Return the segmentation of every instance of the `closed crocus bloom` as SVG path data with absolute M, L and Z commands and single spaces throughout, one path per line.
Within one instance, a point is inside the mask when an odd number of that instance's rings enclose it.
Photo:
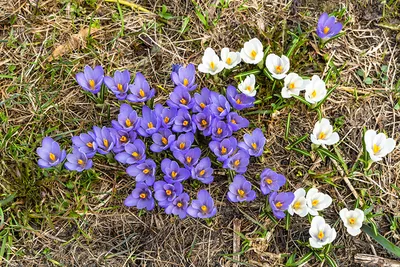
M 173 214 L 179 216 L 180 219 L 182 219 L 186 218 L 187 214 L 187 210 L 189 203 L 190 198 L 188 194 L 186 193 L 182 193 L 173 200 L 165 209 L 165 213 L 168 214 Z
M 180 67 L 176 72 L 172 72 L 171 74 L 171 78 L 175 84 L 176 86 L 180 86 L 185 87 L 188 91 L 192 91 L 196 89 L 197 88 L 197 84 L 195 84 L 195 66 L 192 64 L 187 65 L 189 66 L 184 67 Z
M 242 117 L 235 112 L 230 112 L 227 117 L 227 121 L 228 125 L 232 130 L 234 132 L 239 130 L 243 128 L 245 128 L 249 126 L 249 122 L 246 118 Z
M 311 237 L 309 239 L 310 245 L 314 248 L 321 248 L 324 246 L 333 242 L 337 235 L 335 229 L 330 227 L 321 216 L 317 216 L 312 219 L 311 226 L 309 230 L 309 233 Z
M 104 71 L 102 67 L 103 66 L 97 66 L 93 69 L 89 66 L 85 66 L 84 71 L 76 74 L 76 80 L 81 87 L 85 90 L 95 94 L 99 93 L 101 89 L 101 85 L 103 84 L 104 76 Z
M 139 139 L 135 139 L 133 143 L 126 144 L 124 148 L 124 151 L 117 154 L 116 154 L 115 158 L 118 162 L 131 165 L 132 164 L 142 163 L 146 159 L 146 155 L 145 150 L 146 152 L 146 147 L 143 141 Z
M 265 195 L 269 194 L 271 192 L 277 191 L 286 183 L 286 179 L 284 175 L 280 174 L 277 173 L 270 169 L 266 168 L 262 172 L 260 176 L 260 186 L 261 192 Z
M 246 77 L 244 81 L 243 81 L 238 85 L 238 89 L 244 94 L 250 97 L 254 97 L 256 94 L 255 84 L 256 82 L 255 76 L 252 74 L 250 74 L 250 75 Z
M 210 184 L 214 179 L 215 178 L 211 175 L 213 174 L 213 170 L 211 167 L 211 161 L 209 157 L 204 157 L 206 158 L 201 159 L 197 165 L 191 170 L 192 178 L 200 181 L 205 184 Z
M 165 150 L 168 149 L 175 140 L 175 135 L 168 129 L 162 129 L 158 131 L 160 132 L 155 133 L 152 135 L 152 139 L 154 143 L 150 146 L 150 150 L 157 153 Z
M 128 70 L 126 70 L 122 72 L 118 71 L 115 71 L 114 76 L 113 78 L 108 76 L 104 76 L 104 82 L 107 87 L 114 93 L 117 99 L 121 100 L 125 100 L 127 96 L 127 93 L 130 80 L 130 74 Z
M 214 204 L 214 202 L 208 191 L 207 191 L 203 189 L 199 191 L 197 195 L 197 199 L 193 200 L 191 204 L 187 209 L 187 212 L 191 217 L 196 218 L 209 218 L 215 216 L 217 210 Z
M 248 164 L 249 164 L 250 157 L 248 153 L 247 152 L 243 150 L 239 150 L 238 152 L 226 160 L 225 161 L 223 164 L 224 169 L 225 168 L 228 168 L 237 172 L 241 174 L 246 172 Z
M 194 141 L 194 134 L 191 132 L 190 132 L 183 134 L 179 135 L 175 142 L 171 145 L 170 150 L 173 152 L 177 151 L 180 152 L 185 152 L 190 149 L 190 148 Z
M 326 13 L 323 13 L 320 17 L 318 21 L 318 23 L 316 31 L 319 37 L 323 39 L 327 39 L 332 37 L 336 35 L 341 31 L 343 26 L 340 22 L 336 22 L 336 18 L 334 16 L 330 16 Z
M 211 129 L 212 136 L 212 140 L 216 140 L 218 141 L 223 139 L 232 135 L 232 131 L 228 124 L 223 121 L 217 120 L 219 119 L 214 119 L 213 122 Z
M 220 119 L 224 119 L 229 112 L 231 107 L 230 106 L 229 102 L 227 100 L 223 95 L 219 94 L 211 94 L 211 99 L 210 110 L 214 115 L 216 117 Z
M 169 98 L 166 102 L 169 107 L 173 107 L 179 109 L 186 109 L 188 110 L 192 108 L 194 104 L 194 102 L 188 90 L 185 88 L 181 86 L 177 86 L 171 94 L 170 92 Z
M 124 130 L 130 132 L 128 131 L 136 130 L 140 125 L 139 120 L 140 122 L 140 120 L 136 112 L 130 105 L 123 103 L 120 108 L 120 112 L 118 115 L 118 119 L 111 122 L 114 129 L 119 130 Z
M 70 170 L 74 170 L 80 172 L 91 168 L 93 164 L 92 160 L 87 158 L 87 156 L 83 153 L 76 149 L 75 150 L 74 148 L 73 153 L 67 155 L 67 161 L 64 165 L 66 169 Z
M 221 59 L 225 64 L 225 68 L 227 69 L 231 69 L 238 65 L 241 61 L 241 57 L 240 52 L 234 52 L 229 50 L 229 48 L 223 48 L 221 51 Z
M 315 124 L 313 132 L 311 135 L 311 140 L 314 144 L 319 145 L 332 145 L 338 142 L 339 141 L 339 137 L 338 133 L 334 132 L 333 133 L 333 128 L 328 119 L 324 118 L 323 118 Z
M 138 72 L 137 72 L 134 80 L 134 84 L 129 85 L 130 94 L 127 96 L 127 100 L 133 102 L 144 102 L 152 98 L 155 94 L 155 89 L 150 88 L 150 86 L 145 78 L 142 73 Z
M 235 137 L 231 136 L 231 137 L 223 139 L 222 141 L 212 141 L 209 143 L 209 147 L 212 152 L 217 156 L 217 160 L 223 162 L 231 155 L 233 154 L 237 147 L 237 140 Z
M 156 165 L 154 161 L 150 159 L 148 159 L 143 162 L 129 166 L 126 170 L 127 174 L 133 177 L 135 177 L 136 182 L 142 182 L 146 183 L 146 185 L 150 186 L 154 184 L 155 178 L 155 173 Z
M 269 54 L 266 59 L 266 66 L 268 70 L 274 78 L 280 80 L 286 77 L 286 73 L 289 71 L 290 67 L 290 62 L 288 58 L 284 55 L 280 57 L 275 54 Z
M 284 82 L 284 86 L 282 89 L 281 94 L 283 98 L 291 98 L 293 94 L 294 95 L 299 96 L 300 92 L 305 89 L 304 88 L 305 83 L 304 81 L 298 74 L 294 73 L 290 73 L 285 77 Z
M 149 211 L 154 209 L 155 205 L 154 199 L 153 199 L 151 191 L 145 183 L 137 183 L 135 188 L 132 192 L 124 201 L 124 205 L 128 207 L 132 207 L 135 206 L 139 209 L 144 209 L 144 208 Z
M 211 104 L 211 95 L 215 93 L 216 94 L 215 92 L 211 92 L 208 88 L 202 88 L 201 93 L 195 93 L 194 96 L 194 105 L 192 111 L 196 113 L 197 112 L 201 112 L 207 107 Z
M 271 208 L 274 215 L 277 219 L 283 219 L 285 216 L 284 210 L 285 212 L 294 199 L 294 194 L 291 192 L 281 192 L 283 193 L 272 192 L 269 197 L 269 203 Z
M 364 219 L 364 212 L 361 210 L 356 208 L 355 210 L 348 210 L 346 207 L 339 212 L 340 216 L 346 228 L 348 233 L 353 236 L 356 236 L 361 233 L 361 229 Z
M 243 61 L 249 64 L 258 64 L 263 58 L 264 57 L 263 46 L 259 39 L 255 38 L 254 38 L 245 43 L 244 46 L 241 50 L 240 54 Z
M 172 128 L 173 131 L 178 133 L 183 132 L 191 132 L 195 133 L 196 131 L 196 126 L 194 122 L 193 123 L 192 118 L 187 109 L 179 109 L 177 113 L 177 115 L 174 121 L 174 124 Z
M 160 119 L 157 115 L 155 111 L 150 109 L 148 106 L 143 106 L 142 111 L 142 117 L 140 121 L 140 127 L 138 128 L 138 132 L 141 136 L 146 137 L 148 137 L 155 133 L 159 130 L 161 123 Z
M 228 100 L 233 107 L 234 108 L 238 110 L 241 110 L 245 108 L 253 107 L 254 105 L 255 98 L 247 95 L 243 93 L 239 94 L 234 86 L 230 85 L 229 85 L 226 92 L 226 96 Z
M 202 112 L 192 115 L 192 119 L 195 123 L 198 130 L 202 131 L 204 136 L 208 136 L 211 135 L 211 128 L 214 115 L 213 115 L 208 107 L 206 107 Z
M 256 197 L 256 192 L 250 188 L 252 187 L 252 186 L 250 182 L 245 179 L 242 175 L 236 175 L 233 180 L 233 181 L 229 186 L 229 190 L 227 194 L 227 197 L 229 201 L 234 202 L 240 202 L 249 201 L 247 202 L 253 201 Z
M 165 158 L 161 163 L 161 169 L 164 174 L 164 180 L 168 183 L 172 183 L 181 182 L 189 178 L 190 174 L 190 171 L 185 168 L 181 168 L 176 161 L 172 161 L 172 160 Z
M 305 217 L 308 213 L 308 208 L 306 204 L 306 200 L 305 195 L 306 197 L 306 191 L 302 188 L 298 188 L 294 193 L 294 199 L 293 201 L 290 205 L 288 209 L 288 213 L 293 216 L 294 214 L 295 213 L 301 217 Z
M 314 104 L 320 101 L 326 96 L 327 92 L 325 82 L 317 75 L 313 75 L 311 81 L 307 81 L 305 88 L 305 97 L 306 101 L 312 104 Z
M 248 152 L 250 156 L 254 156 L 257 157 L 261 156 L 264 150 L 264 147 L 266 140 L 263 133 L 261 129 L 257 128 L 250 134 L 245 134 L 243 138 L 244 138 L 244 142 L 240 142 L 238 145 L 239 147 Z
M 74 136 L 70 139 L 72 139 L 73 147 L 76 148 L 83 153 L 89 158 L 92 158 L 95 154 L 97 150 L 97 144 L 95 141 L 96 136 L 93 132 L 89 131 L 88 133 L 83 133 L 78 136 Z
M 97 145 L 97 151 L 101 154 L 107 154 L 112 151 L 117 142 L 116 139 L 116 130 L 112 128 L 108 128 L 104 126 L 101 128 L 94 126 L 93 129 L 96 137 L 95 141 Z
M 320 192 L 319 193 L 317 188 L 312 188 L 307 192 L 306 199 L 306 203 L 308 208 L 308 212 L 313 216 L 314 216 L 318 215 L 318 211 L 324 210 L 325 208 L 329 207 L 332 203 L 332 198 L 328 195 Z
M 38 162 L 39 167 L 44 168 L 48 168 L 53 167 L 58 165 L 64 160 L 66 156 L 66 152 L 65 150 L 61 150 L 59 144 L 50 137 L 45 137 L 42 141 L 42 146 L 38 147 L 36 151 L 40 158 Z
M 396 144 L 395 140 L 391 138 L 387 138 L 385 134 L 381 133 L 377 134 L 377 132 L 373 130 L 369 130 L 365 132 L 364 139 L 365 144 L 367 152 L 368 152 L 371 159 L 373 162 L 379 161 L 388 154 L 393 151 L 396 145 Z
M 181 162 L 187 169 L 191 170 L 197 163 L 198 162 L 201 155 L 201 151 L 200 148 L 196 147 L 194 148 L 192 148 L 185 152 L 183 152 L 175 151 L 174 154 L 175 158 Z
M 167 183 L 163 181 L 156 181 L 154 184 L 154 198 L 157 200 L 160 207 L 165 208 L 179 195 L 183 192 L 183 188 L 182 184 L 178 182 L 171 184 Z
M 205 52 L 202 58 L 202 62 L 203 63 L 199 64 L 198 69 L 200 72 L 207 73 L 214 75 L 220 72 L 224 69 L 225 65 L 226 64 L 222 61 L 220 59 L 213 49 L 209 47 L 205 50 Z

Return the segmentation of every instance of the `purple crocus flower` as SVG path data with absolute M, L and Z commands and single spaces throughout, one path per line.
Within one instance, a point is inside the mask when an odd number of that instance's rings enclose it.
M 181 152 L 177 151 L 174 152 L 174 156 L 188 169 L 191 170 L 197 163 L 198 162 L 201 155 L 201 149 L 197 147 L 193 148 L 192 148 L 185 152 Z
M 92 160 L 88 158 L 85 154 L 77 149 L 73 149 L 73 153 L 66 155 L 67 161 L 64 165 L 67 170 L 74 170 L 80 172 L 91 168 L 93 164 Z
M 244 142 L 239 142 L 238 146 L 249 153 L 249 155 L 257 157 L 261 156 L 263 152 L 266 139 L 261 129 L 257 128 L 251 133 L 253 134 L 245 134 L 244 137 Z
M 245 179 L 246 178 L 241 175 L 236 175 L 234 178 L 233 182 L 229 185 L 229 190 L 227 194 L 227 197 L 229 201 L 234 202 L 252 201 L 256 198 L 256 194 L 254 190 L 251 189 L 252 186 L 250 182 Z
M 96 136 L 93 132 L 89 131 L 88 133 L 83 133 L 78 136 L 74 136 L 70 139 L 72 139 L 73 147 L 76 148 L 83 153 L 89 158 L 92 158 L 95 154 L 97 150 L 97 144 L 95 141 Z
M 326 13 L 323 13 L 320 17 L 318 21 L 318 23 L 316 31 L 319 37 L 323 39 L 326 39 L 331 38 L 336 35 L 341 31 L 343 26 L 340 22 L 336 22 L 336 18 L 334 16 L 330 16 Z
M 154 109 L 157 115 L 160 119 L 161 123 L 162 126 L 166 128 L 171 128 L 174 123 L 175 118 L 177 114 L 177 109 L 175 108 L 171 108 L 165 107 L 160 104 L 156 104 L 155 108 Z
M 125 145 L 124 150 L 126 151 L 116 154 L 115 158 L 118 162 L 131 165 L 132 164 L 136 164 L 144 162 L 146 158 L 146 147 L 143 141 L 139 139 L 135 139 L 133 143 L 129 143 Z
M 179 195 L 183 192 L 183 188 L 182 184 L 178 182 L 171 184 L 169 184 L 163 181 L 156 181 L 154 184 L 154 198 L 157 200 L 160 207 L 165 208 Z
M 172 71 L 173 72 L 178 72 L 181 67 L 184 67 L 180 64 L 172 64 L 172 69 L 171 67 Z
M 228 124 L 223 121 L 217 120 L 219 119 L 214 119 L 211 127 L 212 139 L 215 140 L 219 141 L 223 139 L 232 135 L 232 131 Z
M 179 71 L 173 72 L 171 74 L 171 78 L 173 82 L 174 82 L 176 86 L 181 86 L 185 88 L 189 91 L 193 91 L 197 88 L 197 84 L 193 84 L 195 83 L 195 74 L 196 72 L 194 64 L 190 64 L 186 67 L 182 67 L 177 70 Z
M 139 210 L 145 208 L 149 211 L 153 209 L 154 209 L 155 205 L 154 199 L 153 199 L 151 191 L 145 183 L 137 183 L 135 188 L 132 192 L 124 201 L 124 205 L 128 207 L 136 206 Z
M 196 129 L 196 125 L 195 124 L 192 120 L 191 116 L 188 111 L 187 109 L 179 109 L 177 113 L 177 115 L 174 121 L 174 124 L 172 128 L 173 131 L 176 132 L 180 133 L 181 132 L 191 132 L 195 133 Z
M 215 178 L 211 175 L 213 174 L 213 170 L 211 167 L 211 161 L 209 157 L 204 157 L 206 158 L 201 159 L 197 165 L 193 168 L 191 170 L 192 178 L 200 181 L 205 184 L 210 184 L 214 179 Z
M 177 151 L 180 152 L 185 152 L 190 148 L 194 141 L 194 134 L 191 132 L 190 132 L 183 134 L 179 135 L 176 141 L 171 145 L 170 150 L 173 152 Z
M 164 180 L 168 183 L 172 183 L 181 182 L 189 178 L 191 172 L 184 168 L 181 168 L 176 161 L 173 161 L 167 158 L 165 158 L 161 163 L 161 169 L 164 174 Z
M 114 120 L 111 122 L 114 129 L 119 130 L 123 130 L 127 131 L 136 130 L 140 125 L 140 117 L 139 119 L 135 110 L 133 110 L 133 109 L 130 105 L 123 103 L 120 108 L 120 114 L 119 112 L 117 121 Z
M 103 66 L 97 66 L 93 69 L 89 66 L 85 66 L 84 71 L 76 74 L 76 80 L 81 87 L 85 90 L 90 92 L 94 94 L 97 94 L 101 89 L 101 85 L 103 84 L 104 76 L 104 71 L 102 67 Z
M 193 112 L 198 113 L 196 112 L 201 112 L 207 107 L 211 104 L 211 94 L 216 94 L 215 92 L 211 92 L 208 88 L 202 88 L 201 93 L 195 93 L 194 96 L 194 101 Z
M 126 170 L 127 174 L 133 177 L 135 177 L 136 182 L 143 182 L 150 186 L 154 184 L 155 179 L 156 163 L 151 159 L 146 159 L 144 162 L 137 164 L 129 166 Z
M 187 214 L 194 218 L 209 218 L 215 216 L 217 210 L 214 204 L 214 202 L 208 191 L 207 191 L 203 189 L 199 191 L 197 195 L 197 199 L 193 200 L 191 204 L 187 209 Z
M 117 131 L 116 132 L 116 140 L 117 142 L 113 149 L 114 154 L 115 153 L 119 153 L 125 150 L 125 145 L 126 145 L 136 140 L 137 134 L 135 131 L 130 131 L 128 132 L 124 130 L 119 130 Z
M 266 168 L 262 172 L 260 176 L 261 180 L 260 179 L 260 184 L 261 192 L 265 195 L 269 194 L 272 191 L 277 191 L 286 183 L 286 179 L 284 175 L 276 173 L 270 169 Z
M 272 192 L 269 197 L 269 203 L 271 208 L 274 215 L 277 219 L 283 219 L 285 216 L 284 210 L 285 212 L 294 199 L 294 194 L 291 192 L 281 192 L 283 193 Z
M 166 101 L 169 107 L 179 108 L 186 109 L 190 109 L 193 107 L 194 103 L 193 99 L 191 97 L 189 92 L 186 88 L 181 86 L 177 86 L 171 94 L 170 92 L 169 98 L 171 98 Z
M 134 84 L 130 84 L 128 87 L 131 93 L 131 94 L 128 95 L 126 99 L 131 102 L 144 102 L 152 98 L 155 94 L 155 89 L 150 88 L 150 86 L 145 78 L 142 73 L 138 72 L 137 72 L 134 80 Z
M 204 136 L 208 136 L 211 135 L 211 129 L 213 119 L 213 115 L 208 107 L 206 107 L 202 112 L 192 115 L 192 119 L 196 125 L 199 130 L 202 131 Z
M 242 117 L 235 112 L 231 112 L 227 115 L 227 119 L 228 125 L 232 130 L 234 133 L 234 131 L 238 131 L 239 129 L 248 127 L 249 126 L 249 122 L 246 118 Z
M 230 138 L 226 138 L 221 141 L 212 141 L 209 143 L 209 147 L 212 152 L 217 156 L 217 160 L 223 162 L 231 155 L 233 154 L 237 147 L 237 141 L 235 137 L 228 137 Z
M 124 70 L 123 72 L 117 71 L 115 71 L 114 76 L 113 78 L 108 76 L 104 76 L 104 82 L 107 87 L 113 92 L 118 100 L 125 100 L 127 96 L 128 87 L 130 80 L 130 74 L 128 70 Z
M 224 168 L 228 168 L 237 172 L 238 173 L 242 173 L 246 172 L 249 161 L 250 156 L 249 155 L 246 151 L 242 150 L 239 150 L 238 152 L 226 160 L 224 161 L 223 166 Z
M 150 150 L 157 153 L 162 151 L 168 149 L 175 140 L 175 135 L 168 129 L 160 129 L 159 132 L 155 133 L 152 135 L 152 139 L 154 143 L 150 146 Z
M 179 216 L 180 219 L 182 219 L 186 218 L 188 205 L 190 198 L 188 194 L 187 193 L 183 193 L 178 196 L 166 207 L 165 212 L 167 214 L 173 214 Z
M 116 139 L 116 133 L 115 129 L 111 128 L 108 128 L 104 126 L 101 128 L 94 126 L 93 129 L 96 137 L 95 141 L 97 145 L 97 151 L 101 154 L 107 154 L 112 151 L 117 142 Z
M 64 160 L 66 156 L 66 152 L 65 150 L 61 150 L 59 144 L 50 137 L 45 137 L 42 141 L 42 146 L 38 147 L 36 151 L 40 158 L 38 162 L 39 167 L 44 168 L 48 168 L 53 167 L 58 165 Z
M 142 117 L 140 121 L 140 127 L 138 128 L 138 132 L 141 136 L 146 137 L 148 137 L 155 133 L 159 130 L 161 122 L 155 111 L 150 109 L 149 107 L 145 105 L 142 109 Z
M 227 99 L 233 107 L 237 110 L 241 110 L 246 108 L 253 107 L 254 105 L 255 98 L 253 97 L 248 96 L 242 93 L 238 94 L 238 93 L 235 87 L 231 85 L 230 84 L 227 88 L 226 95 Z
M 211 94 L 211 102 L 210 109 L 213 114 L 218 118 L 220 119 L 224 119 L 228 114 L 231 108 L 230 104 L 224 96 L 220 94 Z

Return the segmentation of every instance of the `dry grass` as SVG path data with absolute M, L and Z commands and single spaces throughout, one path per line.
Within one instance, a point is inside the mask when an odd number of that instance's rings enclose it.
M 121 33 L 122 25 L 116 4 L 101 1 L 91 6 L 89 1 L 76 0 L 50 1 L 0 1 L 0 119 L 0 171 L 2 196 L 17 194 L 13 202 L 3 207 L 6 223 L 0 226 L 1 236 L 7 235 L 7 256 L 1 263 L 16 266 L 235 266 L 232 260 L 233 247 L 249 248 L 246 253 L 234 258 L 251 266 L 280 266 L 286 261 L 280 256 L 297 251 L 299 256 L 308 253 L 308 249 L 295 241 L 307 241 L 309 222 L 298 217 L 292 218 L 290 231 L 285 231 L 283 221 L 277 225 L 263 214 L 264 199 L 260 197 L 250 204 L 234 205 L 225 200 L 228 180 L 222 175 L 208 188 L 216 200 L 219 213 L 210 225 L 201 220 L 187 219 L 181 221 L 159 212 L 143 213 L 120 206 L 134 184 L 121 167 L 103 157 L 95 159 L 95 169 L 82 174 L 57 173 L 38 170 L 35 152 L 43 136 L 50 135 L 59 139 L 63 145 L 69 146 L 69 137 L 87 130 L 94 125 L 109 125 L 119 110 L 113 96 L 107 96 L 104 104 L 96 104 L 82 92 L 74 80 L 74 75 L 86 65 L 102 64 L 108 74 L 117 69 L 128 69 L 132 72 L 141 71 L 158 91 L 156 101 L 163 102 L 173 87 L 169 79 L 171 63 L 199 63 L 203 51 L 208 45 L 218 50 L 226 46 L 238 50 L 247 39 L 257 36 L 280 52 L 288 50 L 288 35 L 281 33 L 300 25 L 304 31 L 311 31 L 321 10 L 330 12 L 346 5 L 345 18 L 351 18 L 346 27 L 346 34 L 322 50 L 310 45 L 299 52 L 298 62 L 293 62 L 294 69 L 305 75 L 326 73 L 324 56 L 328 55 L 340 70 L 340 75 L 332 78 L 340 84 L 323 106 L 322 114 L 340 126 L 341 151 L 350 167 L 362 152 L 361 137 L 363 127 L 384 131 L 395 139 L 400 140 L 400 113 L 394 107 L 398 100 L 394 89 L 399 78 L 399 47 L 395 39 L 397 32 L 376 27 L 384 8 L 377 1 L 331 1 L 323 4 L 317 0 L 299 1 L 248 0 L 243 10 L 242 1 L 234 0 L 224 9 L 214 7 L 219 1 L 198 1 L 201 8 L 208 9 L 210 22 L 220 16 L 217 25 L 206 30 L 195 14 L 193 2 L 187 1 L 142 1 L 138 3 L 151 12 L 138 12 L 121 5 L 124 21 L 123 37 Z M 352 208 L 356 202 L 354 192 L 377 213 L 385 214 L 376 219 L 380 232 L 396 244 L 400 244 L 397 222 L 399 214 L 400 149 L 396 150 L 382 162 L 373 166 L 368 175 L 358 170 L 350 180 L 353 192 L 332 161 L 323 162 L 317 157 L 312 160 L 285 148 L 289 143 L 283 139 L 287 117 L 291 113 L 290 136 L 299 137 L 312 130 L 318 114 L 306 110 L 304 105 L 297 103 L 270 115 L 249 115 L 252 125 L 266 129 L 267 151 L 260 160 L 252 162 L 252 167 L 246 175 L 256 185 L 256 174 L 266 167 L 274 168 L 288 178 L 287 190 L 315 185 L 335 198 L 334 204 L 323 214 L 329 223 L 336 223 L 338 233 L 333 256 L 340 266 L 358 266 L 352 261 L 355 253 L 364 253 L 390 257 L 378 244 L 370 241 L 365 234 L 351 238 L 338 220 L 338 211 L 345 206 Z M 55 60 L 50 59 L 55 47 L 66 43 L 80 30 L 91 24 L 100 24 L 100 30 L 87 40 L 79 39 L 76 49 Z M 208 79 L 200 74 L 196 77 L 201 85 L 218 90 L 235 81 L 231 78 L 221 81 Z M 176 18 L 165 22 L 157 16 L 163 3 Z M 365 84 L 356 71 L 360 69 L 375 80 L 372 85 Z M 187 15 L 190 19 L 188 32 L 181 33 L 182 19 Z M 382 65 L 387 65 L 388 80 L 377 77 Z M 247 240 L 234 238 L 234 223 Z M 305 141 L 299 147 L 310 151 L 310 141 Z M 265 83 L 260 92 L 267 92 L 271 85 Z M 400 12 L 395 2 L 394 7 L 386 12 Z M 270 109 L 270 103 L 264 103 L 259 109 Z M 337 187 L 327 184 L 326 178 L 335 183 Z M 388 16 L 386 20 L 396 22 L 396 18 Z M 307 266 L 320 266 L 317 261 Z M 310 169 L 318 175 L 309 174 Z

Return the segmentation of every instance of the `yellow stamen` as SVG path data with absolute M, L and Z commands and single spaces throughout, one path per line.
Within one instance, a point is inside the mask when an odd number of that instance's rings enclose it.
M 193 158 L 189 156 L 187 157 L 186 158 L 187 163 L 191 163 L 192 159 Z
M 220 134 L 218 135 L 222 134 L 223 130 L 220 128 L 217 129 L 217 134 Z
M 215 66 L 216 67 L 214 62 L 212 61 L 211 60 L 210 64 L 209 64 L 211 69 L 214 70 L 215 70 Z
M 117 89 L 121 92 L 123 92 L 123 88 L 122 84 L 118 83 L 120 84 L 117 84 Z
M 232 63 L 232 59 L 229 57 L 226 59 L 226 63 L 229 65 Z
M 141 156 L 136 152 L 133 152 L 132 155 L 133 157 L 138 158 Z
M 251 91 L 252 89 L 252 87 L 250 85 L 246 87 L 246 90 Z
M 147 195 L 146 193 L 142 193 L 138 196 L 142 199 L 144 199 L 148 196 Z
M 199 106 L 203 109 L 207 106 L 203 103 L 200 103 Z
M 316 199 L 312 201 L 312 206 L 316 206 L 319 202 L 320 201 Z
M 161 138 L 163 144 L 166 145 L 168 144 L 168 142 L 167 138 L 163 137 L 162 136 L 162 140 Z
M 294 209 L 296 210 L 300 208 L 301 204 L 298 200 L 296 203 L 295 201 L 295 204 L 293 206 Z
M 223 145 L 221 148 L 221 153 L 222 155 L 226 154 L 227 150 Z
M 92 90 L 93 90 L 95 86 L 95 82 L 92 78 L 90 81 L 89 79 L 89 85 Z
M 242 102 L 240 99 L 236 99 L 236 103 L 239 104 L 243 103 Z
M 256 143 L 252 143 L 251 145 L 254 151 L 255 150 L 257 149 L 257 144 Z
M 295 83 L 290 83 L 289 85 L 289 89 L 294 89 L 295 87 Z
M 180 102 L 181 104 L 186 105 L 187 104 L 187 100 L 183 98 L 180 100 Z
M 181 150 L 185 148 L 186 144 L 183 142 L 182 141 L 179 145 L 179 147 Z
M 257 52 L 254 50 L 252 50 L 250 54 L 253 59 L 255 59 L 256 55 L 257 57 Z
M 147 174 L 151 171 L 150 170 L 146 168 L 146 170 L 145 168 L 142 172 L 145 174 Z
M 120 141 L 124 143 L 127 141 L 127 140 L 126 136 L 121 136 Z
M 183 85 L 186 86 L 189 84 L 189 83 L 188 79 L 184 78 Z
M 237 124 L 236 120 L 234 119 L 232 119 L 231 122 L 233 124 Z
M 174 178 L 177 176 L 177 172 L 173 171 L 172 170 L 171 177 Z
M 276 72 L 278 73 L 282 73 L 283 69 L 284 68 L 280 65 L 279 65 L 275 67 Z
M 324 132 L 320 132 L 318 136 L 318 139 L 324 139 L 326 136 Z
M 381 147 L 375 144 L 373 144 L 373 152 L 374 154 L 378 153 L 381 149 Z
M 318 237 L 321 241 L 324 237 L 324 235 L 323 231 L 319 231 L 318 236 Z
M 178 202 L 177 205 L 179 208 L 183 206 L 184 205 L 180 202 Z
M 147 124 L 148 128 L 149 129 L 150 129 L 154 128 L 153 124 L 154 123 L 150 122 Z
M 265 182 L 270 185 L 271 184 L 274 182 L 269 178 L 267 178 L 266 177 Z
M 92 142 L 88 142 L 87 144 L 86 142 L 87 147 L 92 148 L 93 148 L 93 143 Z
M 52 153 L 49 153 L 49 156 L 50 160 L 55 161 L 56 160 L 56 156 Z
M 201 122 L 202 127 L 203 126 L 207 126 L 208 122 L 207 121 L 203 119 Z
M 356 219 L 354 218 L 349 218 L 348 220 L 349 224 L 353 225 L 354 223 L 355 225 Z
M 164 123 L 168 124 L 167 123 L 171 120 L 170 119 L 167 115 L 164 119 Z
M 205 174 L 205 170 L 201 170 L 199 174 L 199 176 L 203 176 Z
M 328 34 L 330 30 L 330 28 L 326 26 L 325 26 L 323 30 L 324 34 Z
M 141 89 L 139 90 L 139 94 L 143 99 L 145 97 L 145 93 L 143 89 Z
M 172 193 L 172 191 L 170 190 L 166 190 L 165 193 L 166 191 L 166 195 L 170 196 Z
M 234 162 L 234 166 L 237 166 L 235 167 L 239 166 L 240 162 L 239 158 L 238 160 L 235 160 Z
M 84 165 L 84 161 L 81 159 L 80 159 L 77 161 L 79 165 Z
M 221 113 L 225 110 L 221 107 L 218 107 L 217 110 Z
M 280 208 L 284 205 L 280 202 L 278 202 L 274 205 L 278 208 Z
M 188 125 L 188 121 L 184 120 L 186 121 L 183 121 L 183 126 L 187 126 Z
M 132 123 L 131 120 L 127 118 L 125 121 L 126 126 L 129 127 L 133 124 Z
M 207 206 L 203 205 L 202 204 L 201 209 L 203 212 L 204 213 L 206 213 L 208 209 Z
M 316 90 L 314 90 L 311 94 L 312 97 L 315 98 L 317 94 Z
M 238 189 L 237 191 L 239 195 L 239 196 L 243 198 L 245 195 L 245 191 L 241 189 Z
M 109 144 L 108 140 L 107 139 L 103 139 L 103 142 L 104 146 L 108 148 Z

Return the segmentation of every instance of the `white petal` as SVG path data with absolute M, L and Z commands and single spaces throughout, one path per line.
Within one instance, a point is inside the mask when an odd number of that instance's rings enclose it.
M 312 238 L 309 238 L 309 242 L 312 247 L 317 248 L 322 248 L 322 244 L 320 243 L 316 240 Z
M 332 134 L 326 141 L 326 145 L 332 145 L 336 143 L 340 140 L 338 133 L 334 132 L 336 133 L 332 133 Z
M 198 70 L 203 73 L 210 73 L 210 72 L 209 68 L 205 67 L 207 66 L 203 64 L 199 64 L 198 66 Z
M 347 231 L 350 235 L 355 236 L 356 236 L 361 233 L 361 232 L 360 228 L 347 228 Z
M 372 149 L 373 145 L 373 141 L 376 135 L 377 135 L 376 131 L 372 130 L 369 130 L 365 132 L 364 136 L 364 140 L 366 147 L 371 147 Z
M 221 57 L 222 61 L 223 61 L 225 62 L 228 57 L 229 53 L 229 48 L 226 48 L 226 47 L 222 49 L 221 52 Z

